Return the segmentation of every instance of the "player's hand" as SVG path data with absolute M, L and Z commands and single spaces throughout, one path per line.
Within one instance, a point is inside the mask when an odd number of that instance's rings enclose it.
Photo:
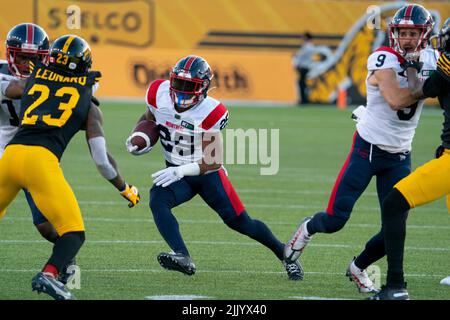
M 438 146 L 435 152 L 435 157 L 436 159 L 441 157 L 443 154 L 445 150 L 445 146 L 444 148 L 441 144 L 440 146 Z
M 183 178 L 184 176 L 179 167 L 169 167 L 167 168 L 156 172 L 151 175 L 154 180 L 154 183 L 158 186 L 166 187 L 175 182 Z
M 405 70 L 408 68 L 412 68 L 416 69 L 418 73 L 420 72 L 423 66 L 423 62 L 412 60 L 407 60 L 401 65 L 404 71 Z
M 139 192 L 137 188 L 134 186 L 125 183 L 125 188 L 122 192 L 121 190 L 120 193 L 125 199 L 129 201 L 128 207 L 131 208 L 133 207 L 139 202 L 140 198 Z
M 132 144 L 131 141 L 134 136 L 137 136 L 133 133 L 132 135 L 128 137 L 125 144 L 128 152 L 134 155 L 141 155 L 149 152 L 152 148 L 152 146 L 149 146 L 140 150 L 138 150 L 138 146 Z

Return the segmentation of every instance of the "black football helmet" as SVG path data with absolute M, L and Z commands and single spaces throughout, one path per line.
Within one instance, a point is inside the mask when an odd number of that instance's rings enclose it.
M 445 52 L 450 53 L 450 18 L 447 18 L 438 34 L 430 38 L 430 42 L 432 47 L 442 52 Z
M 15 76 L 25 78 L 29 76 L 30 70 L 28 63 L 29 59 L 37 59 L 46 64 L 48 63 L 49 51 L 49 39 L 45 31 L 37 25 L 32 23 L 22 23 L 12 28 L 7 35 L 6 40 L 6 56 L 10 73 Z
M 434 21 L 430 13 L 423 6 L 416 4 L 410 4 L 403 7 L 397 11 L 389 24 L 389 34 L 390 46 L 396 51 L 406 58 L 417 57 L 420 53 L 420 51 L 426 47 L 434 25 Z M 412 53 L 408 53 L 400 47 L 399 40 L 399 28 L 415 28 L 420 29 L 420 38 L 417 46 Z
M 50 49 L 50 54 L 49 65 L 73 74 L 81 74 L 89 71 L 92 64 L 92 53 L 89 44 L 81 37 L 74 35 L 65 35 L 56 39 L 53 43 Z
M 180 59 L 173 68 L 170 74 L 170 94 L 175 105 L 181 108 L 189 108 L 198 104 L 207 96 L 208 91 L 213 75 L 210 67 L 206 60 L 201 57 L 192 55 Z

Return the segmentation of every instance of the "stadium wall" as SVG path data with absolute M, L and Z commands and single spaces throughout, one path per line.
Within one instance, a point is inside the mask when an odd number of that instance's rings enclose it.
M 78 0 L 22 0 L 19 4 L 8 1 L 2 5 L 0 31 L 0 40 L 4 40 L 9 29 L 18 23 L 31 21 L 43 26 L 52 40 L 63 34 L 77 34 L 88 40 L 93 50 L 94 68 L 103 72 L 99 97 L 142 98 L 149 82 L 157 78 L 166 77 L 171 67 L 181 56 L 197 53 L 207 59 L 215 71 L 214 96 L 226 100 L 270 101 L 282 103 L 293 103 L 297 100 L 296 73 L 292 65 L 292 56 L 301 45 L 303 32 L 308 31 L 313 34 L 315 44 L 320 46 L 308 81 L 312 101 L 319 103 L 335 102 L 337 88 L 347 89 L 350 103 L 364 103 L 366 60 L 372 50 L 385 42 L 386 19 L 406 2 L 369 1 L 301 0 L 129 0 Z M 449 1 L 416 1 L 427 7 L 435 17 L 438 27 L 444 19 L 450 15 Z M 379 4 L 381 20 L 370 19 L 371 5 Z M 368 20 L 380 24 L 381 30 L 371 28 Z M 0 54 L 4 57 L 4 46 Z

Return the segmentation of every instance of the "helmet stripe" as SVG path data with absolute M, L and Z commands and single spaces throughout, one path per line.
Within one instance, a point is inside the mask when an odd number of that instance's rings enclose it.
M 33 25 L 29 24 L 27 24 L 27 32 L 26 30 L 27 36 L 27 43 L 33 43 L 34 34 Z
M 66 54 L 72 41 L 73 41 L 75 37 L 73 36 L 69 36 L 69 37 L 64 44 L 63 49 L 62 47 L 62 52 Z
M 412 16 L 412 12 L 414 8 L 414 5 L 409 5 L 406 9 L 405 15 L 405 19 L 408 20 L 410 20 Z
M 183 68 L 184 70 L 189 71 L 189 70 L 193 63 L 197 58 L 196 56 L 192 56 L 194 57 L 190 57 L 189 60 L 188 60 Z

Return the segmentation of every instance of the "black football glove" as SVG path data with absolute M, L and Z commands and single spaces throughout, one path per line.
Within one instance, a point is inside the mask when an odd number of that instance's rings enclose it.
M 419 73 L 423 66 L 423 62 L 410 60 L 407 60 L 401 65 L 404 71 L 405 69 L 405 72 L 407 68 L 412 68 L 416 69 L 418 73 Z
M 445 150 L 445 148 L 441 145 L 439 146 L 438 146 L 435 152 L 435 157 L 436 159 L 440 158 L 443 154 Z

